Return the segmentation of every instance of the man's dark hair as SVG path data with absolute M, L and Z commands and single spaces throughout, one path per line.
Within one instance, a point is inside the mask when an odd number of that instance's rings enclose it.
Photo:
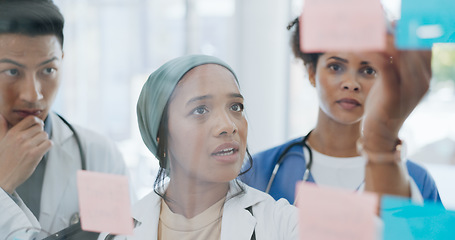
M 64 18 L 57 6 L 53 2 L 52 0 L 0 0 L 0 34 L 5 34 L 9 33 L 16 34 L 21 34 L 29 36 L 51 35 L 55 35 L 58 39 L 62 47 L 64 38 L 63 34 Z

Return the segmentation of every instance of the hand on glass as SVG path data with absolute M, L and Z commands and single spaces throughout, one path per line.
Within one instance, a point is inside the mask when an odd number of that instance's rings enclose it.
M 386 71 L 382 77 L 382 80 L 375 83 L 370 92 L 366 102 L 364 122 L 363 120 L 364 147 L 376 152 L 389 151 L 393 151 L 398 139 L 398 133 L 404 122 L 426 93 L 429 87 L 431 76 L 431 51 L 411 50 L 402 51 L 398 50 L 394 47 L 394 37 L 391 35 L 387 35 L 387 48 L 384 54 L 384 62 Z

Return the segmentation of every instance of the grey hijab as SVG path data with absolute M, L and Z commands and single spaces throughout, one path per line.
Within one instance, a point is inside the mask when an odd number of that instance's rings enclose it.
M 143 87 L 138 100 L 137 107 L 137 114 L 139 129 L 143 140 L 148 149 L 158 158 L 158 147 L 157 136 L 161 119 L 163 114 L 164 109 L 177 84 L 188 71 L 198 66 L 206 64 L 217 64 L 222 66 L 231 71 L 238 83 L 237 77 L 232 69 L 225 63 L 216 57 L 204 55 L 189 55 L 177 58 L 176 58 L 167 62 L 151 74 Z

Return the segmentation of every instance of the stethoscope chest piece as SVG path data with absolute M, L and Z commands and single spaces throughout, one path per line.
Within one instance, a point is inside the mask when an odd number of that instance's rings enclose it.
M 70 218 L 70 222 L 69 220 L 70 225 L 78 224 L 80 221 L 80 216 L 78 212 L 77 212 L 73 214 L 72 214 Z

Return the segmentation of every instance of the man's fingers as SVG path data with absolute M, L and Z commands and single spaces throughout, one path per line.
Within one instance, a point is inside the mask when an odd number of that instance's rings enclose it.
M 8 124 L 5 118 L 0 114 L 0 139 L 3 139 L 6 134 L 8 130 Z
M 27 148 L 34 148 L 38 146 L 44 142 L 49 141 L 50 141 L 47 133 L 43 131 L 39 131 L 41 132 L 36 132 L 34 135 L 27 139 L 26 146 L 23 147 Z
M 36 152 L 40 155 L 41 155 L 41 157 L 53 146 L 53 142 L 52 141 L 47 139 L 47 140 L 41 142 L 36 148 Z
M 30 128 L 36 125 L 37 126 L 38 126 L 42 129 L 44 129 L 44 122 L 40 119 L 38 117 L 32 116 L 28 116 L 22 120 L 10 129 L 12 131 L 22 131 Z
M 53 144 L 51 140 L 48 139 L 47 133 L 43 132 L 37 134 L 32 138 L 27 141 L 25 145 L 22 146 L 25 155 L 22 156 L 23 162 L 24 165 L 29 166 L 26 168 L 31 169 L 35 169 L 38 164 L 42 158 L 46 153 L 51 148 Z
M 13 146 L 17 150 L 16 154 L 20 158 L 31 159 L 38 159 L 50 148 L 51 144 L 48 134 L 44 131 L 43 122 L 42 120 L 36 117 L 32 116 L 28 116 L 21 121 L 8 131 L 6 133 L 8 145 Z
M 47 134 L 40 125 L 35 124 L 28 128 L 29 129 L 22 130 L 21 134 L 16 136 L 16 142 L 19 144 L 23 142 L 28 142 L 36 136 L 40 134 L 42 134 L 41 137 L 41 139 L 48 139 L 49 137 Z
M 23 183 L 32 173 L 44 155 L 52 146 L 52 142 L 49 138 L 48 134 L 43 130 L 43 121 L 35 116 L 29 116 L 23 119 L 14 126 L 9 129 L 5 126 L 6 120 L 0 116 L 0 134 L 4 135 L 1 140 L 0 149 L 0 186 L 7 192 L 12 193 L 16 187 Z
M 30 162 L 28 162 L 34 166 L 31 167 L 35 168 L 38 164 L 39 163 L 41 158 L 48 152 L 51 147 L 52 147 L 53 143 L 51 140 L 45 139 L 41 139 L 34 147 L 30 148 L 28 159 L 30 159 Z

